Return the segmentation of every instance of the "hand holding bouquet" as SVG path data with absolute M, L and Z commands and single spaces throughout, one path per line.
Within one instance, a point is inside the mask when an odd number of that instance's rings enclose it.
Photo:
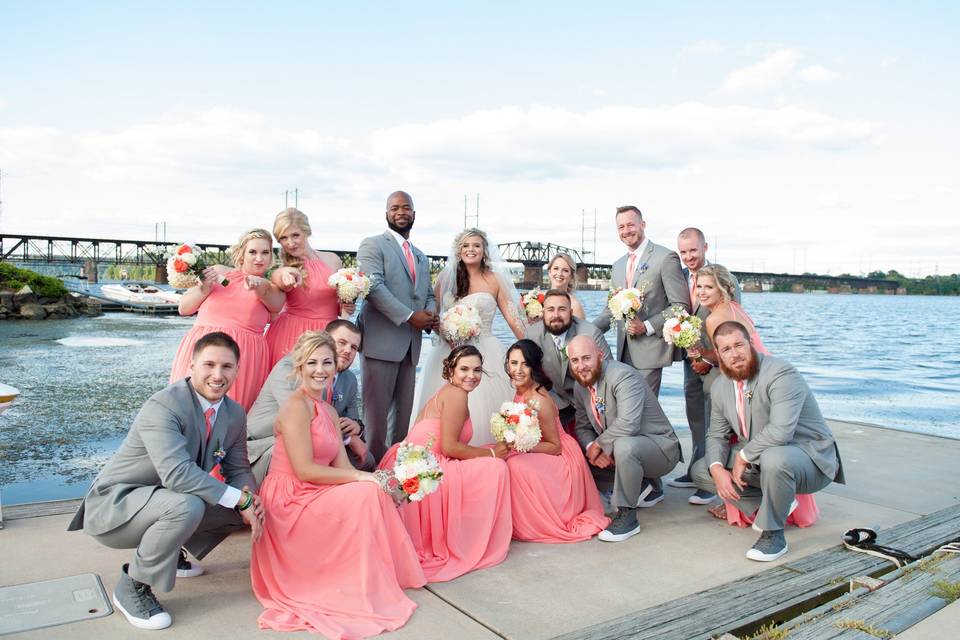
M 345 304 L 354 304 L 359 301 L 364 299 L 369 292 L 370 288 L 370 279 L 364 273 L 355 268 L 341 268 L 329 277 L 327 283 L 329 286 L 336 289 L 339 300 Z
M 439 331 L 443 338 L 454 347 L 458 346 L 478 336 L 481 329 L 481 318 L 478 310 L 470 304 L 456 304 L 443 313 L 440 317 L 440 327 Z
M 537 404 L 534 400 L 529 403 L 519 402 L 505 402 L 501 407 L 499 412 L 491 415 L 491 432 L 496 441 L 510 445 L 514 449 L 520 452 L 526 452 L 532 449 L 541 441 L 542 435 L 539 423 Z
M 202 284 L 204 277 L 204 271 L 207 267 L 198 248 L 186 244 L 182 244 L 177 246 L 167 259 L 167 278 L 170 285 L 179 289 L 185 289 Z M 227 286 L 230 282 L 225 276 L 218 281 L 223 286 Z
M 608 299 L 607 306 L 614 320 L 623 321 L 632 320 L 638 317 L 643 305 L 645 297 L 645 292 L 643 288 L 622 288 L 612 289 L 608 295 Z
M 677 304 L 662 312 L 666 320 L 663 327 L 663 338 L 666 343 L 689 350 L 695 350 L 700 341 L 702 322 L 701 318 L 690 314 L 682 307 Z
M 521 295 L 520 301 L 529 320 L 533 321 L 540 318 L 543 314 L 543 303 L 545 299 L 545 295 L 538 286 L 532 290 L 525 294 Z
M 404 442 L 399 445 L 393 469 L 389 471 L 382 470 L 375 472 L 375 476 L 383 489 L 394 498 L 397 503 L 420 501 L 439 488 L 443 473 L 438 461 L 431 449 L 432 441 L 425 446 Z

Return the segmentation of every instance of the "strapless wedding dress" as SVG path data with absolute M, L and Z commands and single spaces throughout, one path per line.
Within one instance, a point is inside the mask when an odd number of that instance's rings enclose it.
M 457 303 L 473 305 L 481 315 L 481 333 L 472 342 L 482 354 L 484 373 L 481 383 L 468 396 L 470 418 L 475 428 L 469 444 L 478 445 L 493 443 L 493 439 L 489 428 L 491 415 L 498 412 L 502 403 L 512 400 L 515 392 L 504 368 L 505 347 L 492 333 L 493 320 L 498 308 L 496 300 L 489 292 L 479 292 L 462 297 Z M 441 339 L 421 356 L 422 367 L 418 377 L 412 417 L 418 416 L 423 406 L 441 387 L 445 382 L 442 378 L 442 363 L 451 350 L 450 345 Z

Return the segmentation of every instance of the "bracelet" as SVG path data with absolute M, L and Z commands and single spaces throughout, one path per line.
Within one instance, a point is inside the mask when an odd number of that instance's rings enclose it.
M 239 511 L 243 511 L 249 508 L 253 503 L 253 494 L 249 492 L 244 492 L 245 499 L 244 499 L 235 507 Z
M 496 454 L 492 448 L 488 450 L 491 452 L 492 457 L 496 458 Z

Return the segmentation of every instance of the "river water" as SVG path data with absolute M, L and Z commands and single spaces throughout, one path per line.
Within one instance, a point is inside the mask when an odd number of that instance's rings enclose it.
M 0 381 L 21 389 L 21 398 L 0 417 L 0 487 L 4 504 L 82 496 L 97 471 L 122 440 L 136 412 L 149 395 L 164 387 L 180 340 L 194 321 L 189 318 L 144 316 L 112 312 L 101 317 L 56 321 L 0 323 Z M 832 418 L 864 422 L 901 430 L 960 439 L 960 326 L 952 320 L 960 315 L 960 298 L 934 297 L 771 293 L 745 294 L 743 302 L 770 351 L 796 365 L 814 390 L 824 415 Z M 676 429 L 686 429 L 682 389 L 682 369 L 678 364 L 665 371 L 660 400 Z M 605 292 L 579 292 L 589 317 L 594 317 L 605 302 Z M 507 343 L 513 337 L 498 315 L 495 333 Z

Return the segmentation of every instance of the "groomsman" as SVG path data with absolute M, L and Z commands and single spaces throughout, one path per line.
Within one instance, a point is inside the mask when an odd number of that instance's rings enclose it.
M 748 330 L 739 322 L 729 321 L 718 326 L 713 336 L 723 375 L 711 387 L 712 409 L 705 456 L 694 465 L 692 473 L 698 487 L 719 494 L 729 508 L 737 508 L 748 514 L 758 511 L 752 527 L 761 532 L 760 538 L 746 554 L 747 558 L 758 561 L 774 561 L 788 551 L 783 529 L 788 516 L 796 506 L 796 495 L 814 493 L 834 482 L 845 483 L 838 447 L 812 393 L 802 377 L 793 366 L 773 356 L 758 354 L 751 345 Z M 731 435 L 738 435 L 738 445 L 730 446 Z
M 362 333 L 362 375 L 366 427 L 373 455 L 378 461 L 384 454 L 389 444 L 402 440 L 406 435 L 412 410 L 417 363 L 419 359 L 423 330 L 432 330 L 438 323 L 428 261 L 423 253 L 409 242 L 410 231 L 414 225 L 416 214 L 411 196 L 402 191 L 396 191 L 388 197 L 386 208 L 387 231 L 380 235 L 363 239 L 357 253 L 358 265 L 371 277 L 371 289 L 361 309 L 358 322 Z M 393 408 L 393 424 L 387 424 Z
M 706 433 L 709 424 L 710 406 L 709 387 L 719 374 L 718 370 L 705 360 L 697 360 L 687 355 L 683 360 L 684 376 L 684 389 L 686 414 L 692 437 L 693 449 L 685 474 L 667 482 L 668 486 L 685 488 L 696 486 L 690 475 L 693 464 L 704 456 Z M 677 239 L 678 253 L 684 265 L 683 271 L 690 293 L 691 313 L 705 321 L 710 312 L 706 307 L 701 305 L 697 293 L 697 275 L 700 269 L 710 263 L 706 258 L 708 247 L 705 236 L 699 228 L 689 227 L 680 232 Z M 715 500 L 715 495 L 700 488 L 687 499 L 691 504 L 706 505 Z M 734 300 L 739 304 L 741 297 L 740 284 L 735 281 Z
M 618 235 L 629 251 L 612 265 L 611 288 L 642 288 L 646 294 L 640 316 L 627 322 L 617 322 L 617 355 L 619 360 L 636 368 L 645 378 L 656 396 L 659 392 L 663 367 L 670 366 L 675 359 L 679 359 L 679 353 L 662 339 L 662 329 L 665 321 L 662 312 L 673 305 L 679 305 L 689 310 L 689 294 L 681 269 L 679 258 L 675 252 L 651 242 L 645 235 L 645 223 L 639 210 L 633 205 L 617 207 L 616 219 Z M 611 326 L 611 313 L 606 307 L 593 322 L 601 331 L 606 332 Z
M 166 629 L 173 621 L 153 593 L 153 587 L 170 592 L 177 577 L 193 577 L 203 573 L 199 563 L 188 561 L 183 546 L 200 560 L 232 531 L 250 524 L 255 542 L 262 532 L 263 512 L 259 499 L 249 488 L 255 486 L 245 447 L 245 415 L 241 406 L 225 395 L 235 381 L 240 354 L 236 343 L 229 335 L 217 331 L 201 337 L 194 346 L 189 377 L 180 380 L 151 396 L 135 418 L 123 443 L 94 481 L 67 530 L 82 529 L 105 547 L 136 550 L 130 563 L 124 564 L 112 600 L 132 625 L 144 629 Z M 216 480 L 210 473 L 218 465 L 225 481 Z
M 363 471 L 373 471 L 376 465 L 368 446 L 363 439 L 363 430 L 359 415 L 359 396 L 356 376 L 349 370 L 360 346 L 360 332 L 356 325 L 346 319 L 335 319 L 325 327 L 337 345 L 337 371 L 328 400 L 339 416 L 339 426 L 344 439 L 348 458 L 353 466 Z M 253 473 L 259 486 L 263 481 L 268 471 L 275 443 L 274 426 L 279 409 L 298 385 L 298 381 L 291 375 L 293 371 L 292 354 L 287 354 L 277 362 L 264 384 L 255 402 L 248 413 L 247 426 L 247 449 Z
M 576 336 L 567 346 L 570 367 L 578 383 L 574 391 L 574 403 L 576 410 L 576 435 L 596 476 L 613 476 L 612 506 L 617 507 L 617 514 L 608 527 L 598 535 L 600 540 L 616 542 L 624 540 L 640 532 L 637 516 L 637 507 L 651 507 L 663 499 L 660 477 L 670 472 L 682 457 L 678 440 L 656 397 L 638 370 L 619 362 L 603 360 L 596 343 L 589 335 Z
M 525 337 L 536 342 L 544 353 L 543 364 L 544 371 L 554 384 L 551 394 L 558 407 L 561 423 L 572 435 L 575 422 L 575 410 L 573 402 L 574 378 L 569 368 L 566 348 L 570 341 L 578 335 L 586 335 L 595 341 L 603 359 L 612 360 L 612 354 L 603 334 L 593 324 L 573 316 L 570 293 L 556 289 L 552 289 L 546 292 L 543 307 L 542 322 L 533 323 L 526 328 Z

